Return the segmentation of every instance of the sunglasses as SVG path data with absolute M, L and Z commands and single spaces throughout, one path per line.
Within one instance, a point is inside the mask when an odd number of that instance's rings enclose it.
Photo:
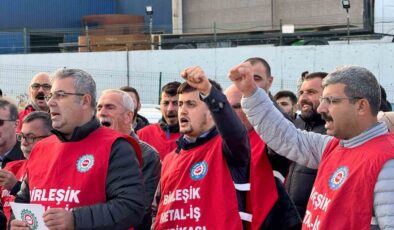
M 0 119 L 0 127 L 3 126 L 5 121 L 11 121 L 15 122 L 15 120 L 6 120 Z

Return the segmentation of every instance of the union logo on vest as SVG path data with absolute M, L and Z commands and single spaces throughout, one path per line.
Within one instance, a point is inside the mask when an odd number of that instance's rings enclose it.
M 28 225 L 30 229 L 35 230 L 39 229 L 38 228 L 38 222 L 36 217 L 31 211 L 27 209 L 23 209 L 21 212 L 21 219 L 25 221 Z
M 93 155 L 88 154 L 83 156 L 77 161 L 77 162 L 76 166 L 78 171 L 82 173 L 89 171 L 93 166 L 94 164 L 94 159 Z
M 336 169 L 336 170 L 330 178 L 329 181 L 329 186 L 332 190 L 336 190 L 341 187 L 341 186 L 346 180 L 348 176 L 349 171 L 347 166 L 343 166 Z
M 194 180 L 200 180 L 206 175 L 208 170 L 208 166 L 206 162 L 204 161 L 200 161 L 202 162 L 198 162 L 194 164 L 193 164 L 190 170 L 190 177 Z

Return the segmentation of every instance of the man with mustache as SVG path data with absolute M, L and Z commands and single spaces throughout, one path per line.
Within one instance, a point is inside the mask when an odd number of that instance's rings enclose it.
M 326 130 L 324 127 L 325 122 L 317 111 L 317 109 L 320 104 L 319 100 L 323 92 L 322 81 L 328 74 L 324 72 L 315 72 L 309 74 L 304 77 L 298 93 L 298 103 L 300 107 L 301 113 L 294 122 L 295 127 L 310 132 L 314 132 L 322 134 L 326 134 Z M 296 206 L 301 218 L 303 218 L 305 213 L 308 200 L 318 170 L 309 168 L 295 162 L 292 162 L 290 166 L 285 185 L 286 185 L 286 190 Z
M 22 125 L 23 118 L 28 114 L 33 111 L 41 111 L 48 112 L 49 110 L 45 97 L 49 94 L 51 87 L 50 78 L 48 73 L 44 72 L 40 72 L 33 77 L 30 83 L 28 92 L 29 94 L 29 102 L 25 109 L 20 112 L 19 115 L 19 125 L 17 129 L 17 133 L 19 133 Z
M 10 215 L 10 202 L 13 202 L 14 197 L 19 190 L 21 185 L 21 182 L 26 172 L 26 168 L 30 153 L 35 144 L 40 140 L 51 135 L 50 131 L 52 128 L 50 116 L 47 112 L 35 111 L 25 116 L 23 120 L 21 132 L 17 135 L 18 139 L 21 143 L 21 149 L 26 160 L 21 160 L 13 161 L 7 164 L 5 168 L 0 170 L 0 186 L 2 186 L 2 190 L 1 203 L 3 204 L 4 212 L 9 221 Z
M 139 230 L 150 229 L 152 219 L 151 216 L 151 206 L 157 186 L 159 182 L 160 178 L 161 164 L 159 155 L 155 149 L 148 144 L 138 139 L 132 128 L 134 117 L 135 106 L 134 101 L 128 93 L 120 90 L 110 89 L 102 92 L 97 105 L 97 116 L 101 124 L 124 134 L 132 136 L 136 140 L 137 140 L 141 147 L 143 161 L 142 168 L 142 173 L 144 180 L 146 200 L 145 201 L 145 206 L 146 210 L 144 218 L 140 225 L 136 226 L 134 229 Z
M 137 134 L 141 140 L 147 143 L 152 146 L 158 151 L 160 155 L 160 159 L 163 160 L 167 154 L 176 148 L 176 141 L 180 136 L 179 132 L 178 113 L 178 98 L 177 89 L 181 83 L 175 81 L 166 84 L 162 87 L 160 101 L 160 108 L 162 115 L 162 117 L 158 123 L 152 124 L 145 127 L 137 131 Z
M 330 136 L 298 130 L 289 122 L 280 113 L 272 104 L 265 92 L 257 88 L 253 80 L 253 71 L 250 64 L 242 63 L 232 68 L 229 77 L 243 94 L 241 105 L 249 120 L 264 141 L 277 152 L 300 164 L 318 170 L 303 222 L 303 229 L 391 229 L 394 224 L 394 191 L 393 187 L 394 179 L 394 135 L 389 133 L 386 125 L 376 121 L 380 103 L 380 88 L 375 76 L 365 68 L 353 66 L 343 67 L 327 75 L 323 82 L 323 92 L 317 111 L 322 114 L 327 132 Z
M 163 162 L 162 176 L 160 183 L 160 189 L 161 197 L 154 229 L 176 229 L 241 229 L 246 226 L 241 220 L 240 214 L 247 220 L 248 216 L 245 212 L 246 198 L 245 185 L 248 181 L 249 173 L 250 149 L 246 129 L 236 115 L 223 94 L 208 79 L 200 67 L 189 67 L 180 74 L 186 81 L 178 87 L 179 101 L 178 119 L 182 136 L 177 140 L 178 148 L 167 155 Z
M 145 197 L 142 174 L 140 170 L 141 158 L 140 146 L 135 140 L 128 136 L 106 127 L 102 127 L 95 115 L 96 111 L 96 84 L 91 75 L 83 70 L 62 68 L 53 73 L 51 93 L 46 97 L 50 112 L 54 135 L 42 140 L 35 145 L 30 155 L 26 176 L 16 197 L 14 202 L 40 204 L 44 206 L 43 222 L 50 229 L 126 229 L 139 224 L 145 213 L 144 202 Z M 11 229 L 29 229 L 28 223 L 20 220 L 12 220 Z

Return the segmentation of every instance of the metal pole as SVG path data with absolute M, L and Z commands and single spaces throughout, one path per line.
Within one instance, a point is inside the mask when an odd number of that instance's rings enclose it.
M 350 43 L 350 27 L 349 29 L 350 23 L 350 18 L 349 11 L 350 10 L 346 9 L 347 13 L 347 36 L 348 46 Z
M 88 26 L 85 26 L 86 41 L 86 43 L 87 51 L 90 52 L 91 51 L 90 46 L 90 40 L 89 35 Z
M 126 74 L 127 78 L 127 86 L 130 86 L 130 72 L 129 74 L 130 69 L 129 64 L 129 51 L 127 46 L 126 45 L 127 58 L 126 56 L 127 64 L 126 62 L 127 66 L 126 64 L 127 68 L 127 76 Z
M 218 47 L 217 44 L 218 46 L 217 41 L 217 34 L 216 27 L 216 23 L 214 20 L 214 39 L 216 49 Z
M 280 37 L 279 46 L 282 46 L 283 35 L 282 32 L 282 19 L 280 19 L 280 28 L 279 26 L 280 33 Z
M 27 51 L 27 28 L 23 28 L 23 40 L 24 52 L 26 55 Z
M 160 72 L 159 75 L 159 93 L 158 104 L 160 105 L 161 90 L 162 85 L 161 87 L 162 83 L 162 72 Z
M 150 17 L 149 20 L 149 30 L 150 38 L 151 46 L 151 50 L 152 50 L 154 49 L 153 44 L 153 39 L 152 35 L 153 27 L 153 20 L 152 15 L 148 16 Z
M 152 15 L 150 15 L 149 28 L 149 32 L 151 36 L 152 34 L 153 22 Z

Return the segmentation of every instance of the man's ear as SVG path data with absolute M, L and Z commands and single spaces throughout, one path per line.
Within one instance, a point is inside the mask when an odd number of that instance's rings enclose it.
M 367 99 L 363 98 L 361 99 L 359 99 L 356 103 L 357 114 L 362 115 L 364 115 L 371 112 L 371 110 L 370 105 Z
M 81 105 L 84 107 L 90 107 L 91 105 L 92 98 L 91 95 L 87 94 L 84 94 L 81 99 Z

